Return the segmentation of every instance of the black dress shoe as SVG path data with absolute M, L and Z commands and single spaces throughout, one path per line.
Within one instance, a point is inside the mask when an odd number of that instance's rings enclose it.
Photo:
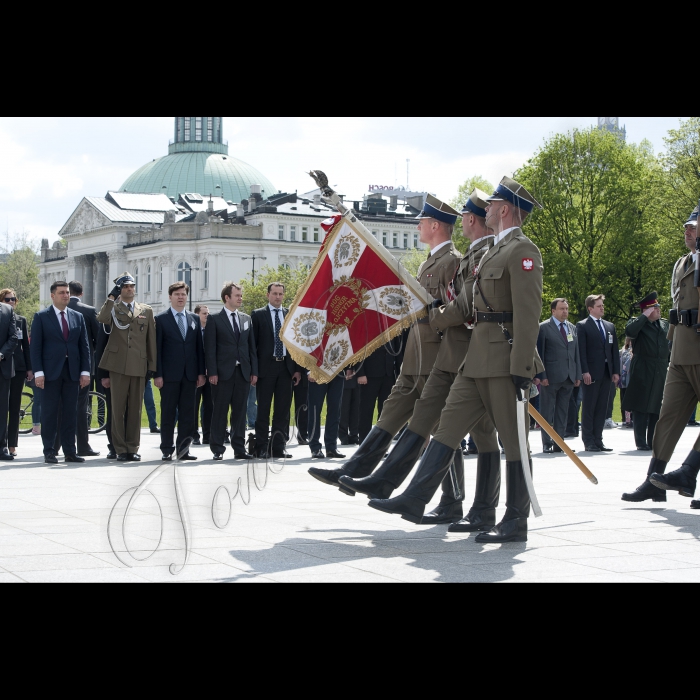
M 307 446 L 310 444 L 309 443 L 308 439 L 302 437 L 298 437 L 297 440 L 299 446 Z
M 68 463 L 72 463 L 81 464 L 85 463 L 85 459 L 77 455 L 74 455 L 70 456 L 66 456 L 65 458 L 65 462 Z
M 55 457 L 45 457 L 45 464 L 57 465 L 59 463 L 57 458 Z
M 598 447 L 600 451 L 606 453 L 610 453 L 614 452 L 614 450 L 606 447 L 605 445 L 599 445 Z
M 273 458 L 276 459 L 293 459 L 293 456 L 285 452 L 274 452 L 273 454 Z
M 128 455 L 128 461 L 133 462 L 141 462 L 141 456 L 138 454 L 132 453 Z
M 489 532 L 483 532 L 474 540 L 479 544 L 527 543 L 528 539 L 528 522 L 526 518 L 521 518 L 502 522 Z
M 464 516 L 462 503 L 461 502 L 446 506 L 441 505 L 432 512 L 424 516 L 422 520 L 422 525 L 451 525 L 462 521 Z
M 194 439 L 192 443 L 193 446 L 202 446 L 200 439 Z
M 637 446 L 636 451 L 641 452 L 651 452 L 652 450 L 652 448 L 646 445 L 642 446 Z
M 564 452 L 562 449 L 557 446 L 554 446 L 553 449 L 554 454 L 563 454 Z M 576 454 L 576 450 L 570 450 L 575 454 Z
M 233 458 L 237 461 L 249 461 L 254 459 L 256 458 L 252 455 L 246 453 L 242 453 L 240 454 L 236 454 Z
M 170 455 L 163 454 L 162 457 L 162 461 L 165 462 L 171 462 L 173 461 L 173 457 L 171 453 Z
M 14 461 L 15 458 L 12 455 L 4 453 L 0 453 L 0 461 L 5 461 L 7 462 Z
M 92 450 L 87 451 L 78 453 L 78 456 L 81 457 L 90 458 L 99 457 L 101 453 L 100 452 L 96 452 Z
M 596 446 L 588 446 L 586 447 L 585 448 L 585 452 L 590 453 L 601 453 L 604 451 Z
M 326 458 L 323 452 L 322 451 L 318 451 L 313 453 L 312 454 L 312 460 L 325 460 Z
M 224 460 L 224 456 L 221 454 L 217 454 L 213 456 L 213 460 L 217 462 L 220 462 Z
M 340 453 L 336 450 L 327 450 L 327 458 L 330 459 L 337 459 L 342 460 L 346 459 L 346 456 Z
M 157 428 L 151 428 L 150 433 L 153 434 L 161 434 L 161 429 L 156 427 Z
M 696 510 L 700 510 L 700 501 L 692 501 L 691 504 L 691 509 Z
M 107 460 L 111 460 L 112 461 L 117 460 L 117 456 L 115 452 L 109 452 L 106 457 Z
M 188 454 L 186 455 L 178 458 L 178 461 L 196 461 L 199 459 L 198 458 L 192 455 Z
M 129 462 L 129 455 L 127 454 L 121 454 L 123 455 L 118 455 L 117 460 L 117 461 L 122 462 Z
M 550 455 L 555 453 L 555 450 L 553 446 L 547 446 L 546 448 L 545 446 L 543 453 L 546 454 L 550 454 Z

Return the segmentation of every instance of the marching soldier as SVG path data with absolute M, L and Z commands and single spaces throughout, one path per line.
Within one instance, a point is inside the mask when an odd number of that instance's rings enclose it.
M 415 404 L 421 396 L 441 348 L 441 336 L 430 327 L 430 318 L 424 318 L 414 326 L 408 337 L 402 372 L 389 398 L 385 403 L 381 418 L 352 459 L 343 468 L 334 470 L 310 469 L 309 474 L 323 483 L 337 487 L 341 476 L 360 478 L 369 476 L 384 458 L 394 438 L 408 422 L 413 414 Z M 421 241 L 430 246 L 431 252 L 427 261 L 420 268 L 417 279 L 420 284 L 433 298 L 436 306 L 441 306 L 460 263 L 461 255 L 452 242 L 452 235 L 459 213 L 447 204 L 429 195 L 422 211 L 418 217 Z M 341 491 L 354 497 L 355 492 L 341 486 Z
M 97 320 L 111 329 L 107 346 L 99 366 L 109 373 L 108 387 L 111 391 L 112 411 L 112 442 L 119 462 L 140 462 L 141 458 L 138 453 L 140 445 L 142 411 L 146 379 L 148 372 L 156 373 L 157 367 L 157 351 L 156 330 L 153 312 L 150 306 L 135 302 L 136 284 L 130 273 L 126 272 L 115 281 L 115 287 L 102 308 Z
M 682 497 L 694 498 L 700 467 L 700 436 L 680 470 L 665 475 L 668 464 L 687 425 L 689 416 L 700 400 L 700 330 L 698 323 L 699 294 L 695 284 L 696 261 L 697 219 L 692 217 L 685 225 L 685 243 L 690 252 L 675 264 L 672 281 L 672 292 L 674 307 L 670 314 L 671 328 L 667 339 L 672 342 L 671 363 L 666 381 L 660 418 L 656 428 L 653 445 L 653 455 L 646 482 L 633 493 L 623 495 L 623 501 L 638 503 L 648 501 L 664 504 L 667 500 L 667 491 L 678 491 Z M 700 510 L 700 502 L 694 501 L 692 507 Z
M 493 243 L 495 237 L 486 227 L 487 194 L 477 189 L 470 196 L 462 211 L 464 234 L 472 242 L 447 293 L 446 305 L 431 313 L 431 325 L 434 331 L 444 334 L 437 360 L 420 399 L 415 405 L 412 420 L 388 459 L 371 477 L 359 480 L 344 476 L 340 478 L 340 484 L 353 492 L 362 493 L 372 499 L 389 499 L 394 491 L 399 488 L 415 466 L 421 451 L 439 421 L 452 387 L 467 356 L 473 328 L 472 321 L 474 275 L 482 259 Z M 479 451 L 477 500 L 467 519 L 468 523 L 461 526 L 490 530 L 495 524 L 495 505 L 492 514 L 484 514 L 493 498 L 484 496 L 485 491 L 496 489 L 496 507 L 500 485 L 500 450 L 494 425 L 487 415 L 471 432 Z M 443 482 L 443 496 L 439 507 L 432 513 L 422 518 L 422 524 L 428 525 L 457 523 L 463 519 L 464 483 L 464 465 L 462 451 L 458 450 L 459 456 L 455 461 L 455 471 L 447 474 Z M 455 527 L 451 531 L 466 531 Z
M 394 500 L 370 500 L 370 507 L 387 513 L 400 515 L 411 522 L 422 522 L 424 510 L 442 481 L 463 438 L 487 416 L 495 424 L 506 451 L 507 467 L 507 510 L 504 520 L 489 532 L 482 532 L 475 541 L 486 544 L 527 541 L 531 502 L 524 469 L 532 470 L 529 455 L 522 455 L 518 430 L 519 392 L 527 394 L 538 371 L 536 347 L 542 310 L 543 268 L 540 250 L 523 233 L 520 226 L 539 203 L 520 184 L 505 177 L 488 203 L 486 224 L 496 235 L 493 246 L 483 258 L 475 278 L 473 315 L 476 323 L 467 357 L 453 386 L 440 421 L 440 426 L 422 459 L 418 473 L 404 495 Z M 490 472 L 485 477 L 490 486 L 496 482 Z

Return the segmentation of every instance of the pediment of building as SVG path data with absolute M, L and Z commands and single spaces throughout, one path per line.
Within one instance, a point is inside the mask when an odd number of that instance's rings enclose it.
M 96 209 L 89 201 L 83 200 L 60 232 L 61 237 L 69 237 L 75 235 L 80 235 L 111 225 L 112 222 L 103 214 Z

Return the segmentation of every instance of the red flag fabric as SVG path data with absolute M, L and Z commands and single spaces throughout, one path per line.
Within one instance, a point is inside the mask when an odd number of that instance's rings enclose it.
M 295 362 L 309 370 L 312 377 L 319 383 L 328 383 L 347 367 L 362 362 L 377 349 L 427 315 L 426 307 L 430 300 L 428 294 L 399 264 L 394 257 L 361 226 L 340 215 L 322 224 L 328 234 L 316 262 L 288 314 L 282 332 L 283 342 Z

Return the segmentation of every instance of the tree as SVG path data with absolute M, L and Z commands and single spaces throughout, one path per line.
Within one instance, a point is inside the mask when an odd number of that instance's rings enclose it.
M 268 304 L 267 294 L 268 286 L 276 281 L 285 285 L 286 291 L 283 305 L 288 308 L 293 303 L 298 291 L 304 284 L 308 276 L 309 272 L 305 266 L 301 265 L 294 269 L 281 266 L 277 268 L 265 267 L 256 273 L 254 286 L 252 282 L 252 273 L 242 282 L 243 292 L 243 311 L 248 314 L 257 309 L 262 308 Z
M 664 210 L 671 230 L 678 232 L 690 213 L 698 204 L 700 197 L 700 117 L 693 117 L 681 123 L 678 129 L 670 131 L 665 141 L 667 152 L 661 161 L 667 176 L 666 202 Z
M 560 296 L 570 299 L 572 321 L 586 318 L 585 298 L 591 293 L 606 294 L 607 317 L 616 324 L 621 334 L 634 309 L 634 304 L 652 290 L 658 290 L 661 295 L 670 298 L 670 271 L 678 253 L 677 246 L 660 232 L 665 228 L 660 219 L 664 174 L 648 143 L 640 146 L 628 144 L 609 132 L 592 129 L 553 136 L 514 177 L 539 199 L 544 209 L 533 214 L 525 225 L 526 232 L 542 250 L 545 267 L 545 302 Z
M 474 189 L 478 188 L 490 195 L 494 192 L 494 188 L 491 183 L 481 176 L 475 176 L 466 180 L 464 184 L 459 188 L 459 192 L 456 198 L 449 203 L 456 211 L 461 212 L 466 202 Z M 471 243 L 463 236 L 462 218 L 458 218 L 453 237 L 454 245 L 464 254 Z
M 26 236 L 21 236 L 14 242 L 13 249 L 9 254 L 5 263 L 0 265 L 0 287 L 14 289 L 18 296 L 19 302 L 17 306 L 17 313 L 27 318 L 30 328 L 34 316 L 39 310 L 40 299 L 39 270 L 37 262 L 37 251 L 31 242 L 27 240 Z

